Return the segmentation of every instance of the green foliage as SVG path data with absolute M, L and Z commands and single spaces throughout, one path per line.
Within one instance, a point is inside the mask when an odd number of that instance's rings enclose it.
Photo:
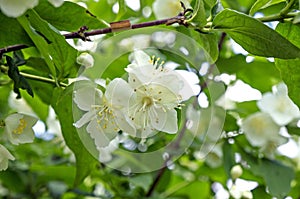
M 300 104 L 300 96 L 299 98 L 300 86 L 296 83 L 294 83 L 300 81 L 300 57 L 299 55 L 297 59 L 288 60 L 276 59 L 275 62 L 276 66 L 280 72 L 282 78 L 287 85 L 289 90 L 289 94 L 292 100 L 299 106 Z M 300 29 L 299 25 L 294 25 L 291 23 L 279 23 L 276 29 L 281 34 L 288 39 L 295 45 L 299 47 L 300 47 Z
M 272 5 L 277 4 L 283 2 L 285 2 L 285 0 L 257 0 L 253 5 L 250 10 L 249 14 L 252 15 L 261 9 L 263 9 Z
M 272 57 L 284 59 L 292 59 L 300 56 L 300 49 L 294 45 L 278 33 L 261 22 L 253 18 L 246 15 L 233 10 L 226 9 L 221 12 L 214 18 L 213 25 L 214 29 L 223 31 L 230 35 L 234 40 L 250 53 L 255 55 L 267 57 Z M 276 43 L 273 42 L 276 41 Z
M 18 19 L 20 23 L 26 31 L 33 41 L 40 52 L 43 56 L 48 66 L 51 73 L 54 77 L 58 79 L 66 77 L 73 77 L 77 75 L 78 67 L 76 63 L 77 51 L 67 43 L 62 35 L 61 35 L 48 24 L 34 11 L 28 11 L 28 13 Z
M 272 87 L 283 80 L 288 87 L 288 94 L 296 105 L 300 106 L 300 27 L 299 2 L 294 0 L 194 0 L 190 1 L 192 11 L 183 16 L 175 18 L 180 24 L 164 25 L 156 19 L 152 4 L 157 0 L 140 0 L 140 10 L 132 10 L 129 1 L 121 0 L 81 0 L 66 1 L 59 7 L 55 7 L 47 0 L 39 0 L 39 4 L 17 18 L 6 17 L 0 10 L 0 146 L 6 148 L 15 157 L 15 161 L 9 160 L 8 168 L 4 171 L 0 171 L 0 198 L 39 198 L 43 199 L 56 198 L 84 198 L 91 197 L 107 199 L 113 198 L 120 199 L 150 198 L 155 199 L 186 199 L 213 198 L 217 193 L 216 182 L 230 194 L 231 188 L 228 182 L 239 183 L 232 176 L 231 169 L 236 165 L 240 165 L 243 170 L 239 178 L 258 183 L 251 191 L 253 198 L 272 198 L 299 197 L 299 155 L 294 159 L 276 152 L 277 142 L 270 136 L 272 155 L 268 156 L 260 146 L 252 146 L 242 125 L 247 117 L 261 111 L 256 101 L 235 102 L 233 107 L 215 107 L 215 103 L 236 80 L 240 80 L 263 93 L 271 91 Z M 74 103 L 74 91 L 92 84 L 105 92 L 105 86 L 96 85 L 101 81 L 108 83 L 115 78 L 127 79 L 125 69 L 130 62 L 131 51 L 141 48 L 150 56 L 154 54 L 158 69 L 164 61 L 180 70 L 192 72 L 201 83 L 194 83 L 201 87 L 201 97 L 208 96 L 208 108 L 200 107 L 195 97 L 176 107 L 179 131 L 175 135 L 159 132 L 146 140 L 119 131 L 120 140 L 119 149 L 111 153 L 115 159 L 107 164 L 101 163 L 97 160 L 102 153 L 86 130 L 87 124 L 77 130 L 74 125 L 82 111 Z M 16 146 L 12 145 L 7 138 L 5 119 L 10 114 L 23 109 L 26 114 L 35 115 L 46 127 L 39 129 L 34 142 Z M 78 37 L 66 39 L 62 32 L 65 31 L 84 36 L 84 31 L 107 31 L 110 23 L 124 20 L 130 20 L 131 25 L 141 23 L 136 29 L 110 33 L 97 38 L 89 37 L 96 46 L 93 50 L 81 50 L 92 54 L 94 61 L 94 66 L 90 68 L 80 67 L 76 60 L 80 52 Z M 300 131 L 298 117 L 282 126 L 290 135 L 289 140 L 299 143 Z M 238 54 L 231 44 L 231 39 L 247 51 L 248 55 Z M 17 107 L 11 102 L 12 92 L 16 93 L 22 107 Z M 224 74 L 232 75 L 236 78 L 227 82 L 219 79 Z M 169 153 L 159 153 L 159 158 L 151 155 L 167 146 Z M 264 22 L 279 22 L 275 30 L 267 26 Z M 0 164 L 2 170 L 6 154 L 1 151 Z M 191 117 L 185 112 L 193 105 L 193 112 Z M 97 113 L 99 118 L 109 113 L 108 109 L 103 109 L 105 113 Z M 280 112 L 286 105 L 279 104 L 275 109 Z M 259 12 L 263 14 L 259 19 L 252 16 Z M 154 35 L 158 33 L 168 33 L 172 31 L 174 39 L 169 34 Z M 20 120 L 17 129 L 25 128 Z M 59 123 L 60 129 L 56 129 L 54 119 Z M 90 79 L 79 82 L 76 77 Z M 85 3 L 87 8 L 80 6 L 78 2 Z M 212 135 L 206 135 L 207 129 L 211 130 Z M 90 29 L 79 32 L 83 26 Z M 172 10 L 171 4 L 164 12 Z M 150 170 L 154 165 L 158 165 L 156 170 Z M 263 122 L 256 126 L 263 128 Z M 219 129 L 218 140 L 215 134 Z M 209 112 L 215 110 L 214 115 Z M 142 26 L 154 26 L 148 28 Z M 145 145 L 146 151 L 142 150 Z
M 83 26 L 87 26 L 90 30 L 93 29 L 97 29 L 103 27 L 104 27 L 104 23 L 99 20 L 91 13 L 80 5 L 70 2 L 66 2 L 61 6 L 57 8 L 56 8 L 47 1 L 43 0 L 44 1 L 40 1 L 39 5 L 35 8 L 35 10 L 39 15 L 40 17 L 52 25 L 56 28 L 60 30 L 71 31 L 77 31 Z
M 0 22 L 1 20 L 0 28 L 1 30 L 0 35 L 1 41 L 0 46 L 1 48 L 18 44 L 24 44 L 30 46 L 34 45 L 30 38 L 26 33 L 26 32 L 18 22 L 17 19 L 12 18 L 5 16 L 1 11 L 0 13 Z
M 264 179 L 269 189 L 271 195 L 281 198 L 285 197 L 289 192 L 290 190 L 290 185 L 295 176 L 293 169 L 282 164 L 278 162 L 272 161 L 266 159 L 256 160 L 252 157 L 244 154 L 244 156 L 243 156 L 248 163 L 251 168 L 251 172 L 256 175 L 262 176 Z
M 220 72 L 230 74 L 236 74 L 237 78 L 242 80 L 250 85 L 255 88 L 263 92 L 270 91 L 272 86 L 280 82 L 281 80 L 280 74 L 276 67 L 274 63 L 270 62 L 265 59 L 258 58 L 257 56 L 254 60 L 249 63 L 246 62 L 246 57 L 242 55 L 237 55 L 227 59 L 225 58 L 220 58 L 216 63 Z
M 55 89 L 53 94 L 52 101 L 51 105 L 52 105 L 60 121 L 61 125 L 62 132 L 67 145 L 74 153 L 76 158 L 76 177 L 74 182 L 74 186 L 78 186 L 83 181 L 85 177 L 89 175 L 91 171 L 95 168 L 97 162 L 94 158 L 85 148 L 82 143 L 80 139 L 77 131 L 73 124 L 72 102 L 73 86 L 70 86 L 63 91 L 62 89 L 58 88 Z

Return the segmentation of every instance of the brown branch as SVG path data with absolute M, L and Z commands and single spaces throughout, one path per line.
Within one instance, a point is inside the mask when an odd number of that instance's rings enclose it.
M 106 34 L 110 33 L 125 30 L 121 28 L 115 29 L 113 29 L 112 26 L 107 28 L 99 29 L 86 32 L 87 28 L 86 26 L 82 26 L 79 31 L 65 34 L 62 35 L 67 39 L 73 39 L 77 38 L 81 39 L 85 41 L 90 41 L 88 37 L 97 35 Z M 158 20 L 136 24 L 130 25 L 129 28 L 124 28 L 127 29 L 135 29 L 153 26 L 161 25 L 165 24 L 166 25 L 170 25 L 176 23 L 180 24 L 181 25 L 187 26 L 185 19 L 184 12 L 181 12 L 180 14 L 174 17 L 169 18 L 160 20 Z M 23 44 L 15 44 L 17 45 L 10 46 L 3 48 L 0 49 L 0 59 L 4 53 L 15 51 L 23 49 L 30 47 L 30 46 Z M 114 22 L 114 24 L 118 23 L 122 24 L 122 20 L 121 22 Z

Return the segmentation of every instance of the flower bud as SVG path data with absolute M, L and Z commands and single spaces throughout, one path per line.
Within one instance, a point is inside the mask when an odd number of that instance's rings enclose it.
M 233 179 L 234 180 L 238 178 L 242 175 L 243 171 L 241 166 L 240 165 L 236 165 L 234 166 L 233 166 L 230 172 L 232 180 Z
M 94 60 L 92 56 L 88 53 L 84 52 L 85 53 L 82 53 L 78 56 L 76 62 L 77 60 L 77 63 L 82 65 L 87 68 L 89 68 L 93 67 L 94 63 Z

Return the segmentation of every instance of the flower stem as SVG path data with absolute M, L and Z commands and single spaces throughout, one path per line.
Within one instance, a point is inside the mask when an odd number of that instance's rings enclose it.
M 24 77 L 29 79 L 36 80 L 47 83 L 50 83 L 56 85 L 58 84 L 60 86 L 65 87 L 69 86 L 66 83 L 60 82 L 57 83 L 56 80 L 40 76 L 35 75 L 22 72 L 20 72 L 20 75 L 24 76 Z M 0 66 L 0 70 L 5 72 L 6 73 L 8 72 L 8 68 L 2 65 Z

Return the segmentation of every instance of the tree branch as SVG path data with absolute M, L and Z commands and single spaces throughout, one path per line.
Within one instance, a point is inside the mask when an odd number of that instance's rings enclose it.
M 89 41 L 89 36 L 93 36 L 97 35 L 106 34 L 114 32 L 117 32 L 130 29 L 136 29 L 154 26 L 161 25 L 171 25 L 177 23 L 181 25 L 187 26 L 185 19 L 184 12 L 181 12 L 181 13 L 174 17 L 169 18 L 160 20 L 158 20 L 136 24 L 131 25 L 129 21 L 130 20 L 126 20 L 126 26 L 122 27 L 122 25 L 124 21 L 116 22 L 109 24 L 112 26 L 111 27 L 100 29 L 94 30 L 87 32 L 86 33 L 87 27 L 83 26 L 79 31 L 65 34 L 62 35 L 67 39 L 73 39 L 77 38 L 81 39 L 85 41 Z M 23 49 L 30 47 L 30 46 L 23 44 L 15 44 L 17 45 L 10 46 L 3 48 L 0 49 L 0 59 L 4 53 L 11 52 Z M 121 25 L 121 27 L 115 28 L 111 24 L 116 24 Z

